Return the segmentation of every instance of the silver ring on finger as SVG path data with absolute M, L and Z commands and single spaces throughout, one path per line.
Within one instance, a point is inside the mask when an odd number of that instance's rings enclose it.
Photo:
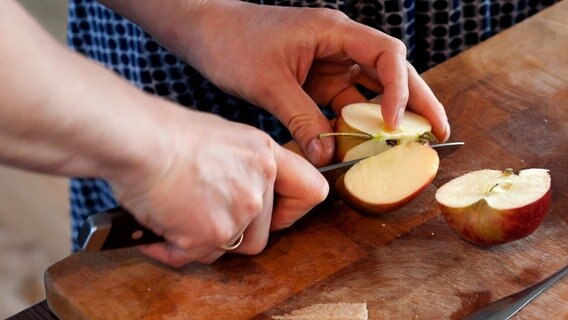
M 236 241 L 231 244 L 224 244 L 219 247 L 221 250 L 226 251 L 231 251 L 236 249 L 240 246 L 243 241 L 244 237 L 244 233 L 242 233 Z

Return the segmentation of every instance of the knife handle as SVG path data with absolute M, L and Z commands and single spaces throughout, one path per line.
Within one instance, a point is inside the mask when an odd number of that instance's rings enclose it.
M 109 250 L 136 246 L 166 241 L 163 237 L 157 235 L 149 229 L 141 225 L 130 212 L 121 207 L 116 207 L 104 212 L 98 213 L 89 217 L 84 224 L 78 235 L 78 242 L 82 249 L 88 251 L 94 251 Z

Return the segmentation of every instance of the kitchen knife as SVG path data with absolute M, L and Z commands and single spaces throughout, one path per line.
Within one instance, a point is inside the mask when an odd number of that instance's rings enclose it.
M 90 251 L 96 251 L 116 249 L 160 242 L 165 241 L 162 237 L 155 234 L 150 230 L 139 224 L 132 214 L 125 209 L 119 206 L 103 212 L 90 216 L 83 225 L 78 236 L 78 243 L 83 250 Z M 322 167 L 318 169 L 330 183 L 331 186 L 340 175 L 344 173 L 352 166 L 365 158 L 354 160 Z M 464 145 L 463 141 L 429 145 L 437 151 L 440 158 L 447 156 Z
M 362 160 L 366 159 L 367 157 L 361 158 L 345 162 L 330 165 L 318 168 L 318 171 L 327 179 L 330 184 L 330 186 L 334 184 L 338 177 L 344 173 L 354 165 Z M 439 158 L 443 158 L 449 155 L 464 145 L 464 142 L 449 142 L 447 143 L 433 144 L 429 146 L 433 148 L 437 151 Z

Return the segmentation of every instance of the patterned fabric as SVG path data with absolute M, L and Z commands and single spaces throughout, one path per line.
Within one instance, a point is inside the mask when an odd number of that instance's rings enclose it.
M 246 123 L 266 131 L 278 142 L 283 143 L 290 139 L 290 133 L 270 114 L 234 97 L 225 94 L 206 80 L 197 72 L 158 44 L 153 39 L 137 26 L 93 0 L 69 0 L 68 44 L 71 48 L 104 65 L 147 92 L 166 97 L 182 105 L 202 111 L 213 112 L 231 120 Z M 324 7 L 341 10 L 353 19 L 385 32 L 402 40 L 408 48 L 408 60 L 421 72 L 488 38 L 559 0 L 378 0 L 302 0 L 296 1 L 261 0 L 252 2 L 268 5 L 307 7 Z M 107 182 L 102 180 L 86 178 L 75 178 L 70 181 L 73 251 L 79 250 L 76 240 L 78 229 L 89 215 L 114 207 L 117 203 Z M 326 115 L 332 116 L 331 110 L 323 108 Z

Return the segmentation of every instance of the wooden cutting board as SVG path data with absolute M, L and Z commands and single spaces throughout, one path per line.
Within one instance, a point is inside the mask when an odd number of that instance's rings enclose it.
M 466 146 L 442 161 L 438 177 L 428 189 L 410 204 L 397 212 L 373 217 L 359 214 L 338 201 L 320 206 L 291 228 L 272 235 L 266 251 L 255 257 L 227 256 L 212 265 L 190 265 L 181 269 L 172 269 L 143 257 L 133 249 L 96 254 L 82 253 L 73 255 L 53 265 L 46 271 L 45 282 L 49 306 L 60 318 L 68 319 L 266 319 L 315 304 L 342 302 L 367 304 L 370 319 L 459 319 L 487 303 L 520 290 L 542 279 L 568 263 L 568 18 L 568 1 L 563 1 L 547 10 L 434 68 L 423 75 L 447 109 L 453 128 L 452 140 L 466 141 Z M 489 249 L 482 249 L 463 241 L 455 235 L 440 216 L 433 198 L 437 187 L 452 178 L 469 171 L 485 168 L 503 169 L 507 167 L 516 168 L 541 167 L 550 169 L 553 181 L 553 198 L 550 211 L 541 227 L 528 238 Z M 516 319 L 568 319 L 568 279 L 564 279 L 517 314 Z

